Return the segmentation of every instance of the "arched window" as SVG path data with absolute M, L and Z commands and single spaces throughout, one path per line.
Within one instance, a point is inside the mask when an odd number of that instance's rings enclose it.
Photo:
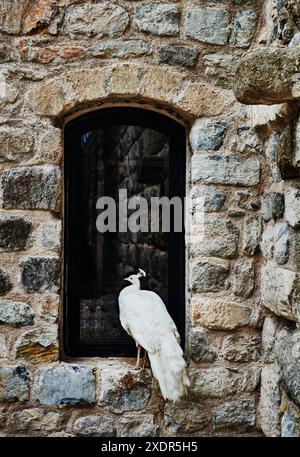
M 183 126 L 170 118 L 152 111 L 134 108 L 113 108 L 102 110 L 76 119 L 68 123 L 65 129 L 65 212 L 64 225 L 65 229 L 64 310 L 64 332 L 65 352 L 71 356 L 126 356 L 136 353 L 133 341 L 120 326 L 118 314 L 118 297 L 123 275 L 140 267 L 148 273 L 143 287 L 156 291 L 163 299 L 178 327 L 184 346 L 185 312 L 185 264 L 184 233 L 173 227 L 175 218 L 171 218 L 170 230 L 164 231 L 160 222 L 157 231 L 124 231 L 120 231 L 121 211 L 128 203 L 122 199 L 126 194 L 129 201 L 133 202 L 142 197 L 150 204 L 152 197 L 185 197 L 185 130 Z M 151 229 L 150 205 L 139 218 L 132 208 L 128 209 L 128 219 L 132 214 L 137 225 L 145 227 L 146 218 Z M 108 214 L 109 202 L 115 202 L 116 206 Z M 109 230 L 104 233 L 103 224 L 109 225 Z M 171 204 L 171 215 L 175 211 Z M 103 217 L 105 210 L 108 217 Z

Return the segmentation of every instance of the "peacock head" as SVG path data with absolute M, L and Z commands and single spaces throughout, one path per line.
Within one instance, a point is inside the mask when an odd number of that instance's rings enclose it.
M 124 276 L 124 280 L 130 282 L 132 284 L 139 284 L 139 282 L 140 278 L 145 277 L 146 277 L 146 272 L 141 269 L 139 267 L 137 275 L 132 273 L 130 274 L 125 277 Z

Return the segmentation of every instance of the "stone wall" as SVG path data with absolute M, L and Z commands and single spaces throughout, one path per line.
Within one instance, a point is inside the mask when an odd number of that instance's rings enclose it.
M 294 64 L 287 65 L 298 48 L 281 48 L 275 66 L 265 67 L 264 53 L 256 66 L 240 60 L 245 51 L 275 44 L 285 45 L 292 41 L 300 20 L 295 1 L 262 2 L 247 0 L 109 1 L 54 0 L 34 1 L 0 0 L 0 175 L 1 197 L 0 234 L 0 428 L 1 435 L 76 436 L 198 436 L 299 435 L 299 381 L 295 343 L 298 337 L 295 322 L 299 322 L 298 270 L 299 266 L 298 229 L 299 225 L 297 179 L 298 174 L 297 81 Z M 202 242 L 187 247 L 187 332 L 186 353 L 192 385 L 188 397 L 176 405 L 163 401 L 149 371 L 134 371 L 132 359 L 67 359 L 61 343 L 63 239 L 61 235 L 63 194 L 61 182 L 63 124 L 73 117 L 105 106 L 137 106 L 158 111 L 177 119 L 187 127 L 187 193 L 205 197 L 204 206 L 194 210 L 204 212 L 205 226 Z M 246 106 L 236 101 L 232 90 L 238 65 L 236 96 L 242 103 L 263 104 L 278 103 L 274 107 Z M 275 78 L 282 67 L 284 77 Z M 286 13 L 286 24 L 279 18 Z

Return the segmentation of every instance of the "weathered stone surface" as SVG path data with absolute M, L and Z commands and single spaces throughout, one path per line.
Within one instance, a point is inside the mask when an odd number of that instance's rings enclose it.
M 285 218 L 288 223 L 293 227 L 296 228 L 300 227 L 300 189 L 294 188 L 289 188 L 285 194 Z
M 95 377 L 92 369 L 86 366 L 72 365 L 60 365 L 49 367 L 42 367 L 38 368 L 35 374 L 34 383 L 32 389 L 32 393 L 33 401 L 41 404 L 54 405 L 81 405 L 92 404 L 96 402 L 95 383 Z
M 229 265 L 212 262 L 203 261 L 199 260 L 191 265 L 191 287 L 194 291 L 199 292 L 215 292 L 226 289 L 228 287 Z
M 254 270 L 253 265 L 251 261 L 241 261 L 236 263 L 234 268 L 233 275 L 233 291 L 236 296 L 240 296 L 246 298 L 250 297 L 252 294 L 254 286 Z
M 2 366 L 0 369 L 0 402 L 10 402 L 19 401 L 24 402 L 29 400 L 29 372 L 25 367 L 21 366 Z
M 269 437 L 275 437 L 280 436 L 280 401 L 279 378 L 279 367 L 275 364 L 273 365 L 264 367 L 261 374 L 261 392 L 260 405 L 261 427 L 265 435 Z
M 82 5 L 74 5 L 69 7 L 66 14 L 64 22 L 64 29 L 71 37 L 79 35 L 96 36 L 100 38 L 106 36 L 111 37 L 120 36 L 126 29 L 129 23 L 129 17 L 127 11 L 123 8 L 114 4 L 104 3 L 98 3 L 94 4 L 90 3 L 86 3 Z
M 275 259 L 278 264 L 281 265 L 285 264 L 289 258 L 289 247 L 290 243 L 289 236 L 289 226 L 285 223 L 278 223 L 274 225 L 269 224 L 263 233 L 261 243 L 261 250 L 265 258 L 270 260 Z
M 185 19 L 185 34 L 189 37 L 205 43 L 224 45 L 228 42 L 229 34 L 230 14 L 224 9 L 216 8 L 198 8 L 189 10 L 186 14 Z
M 277 335 L 275 346 L 275 350 L 280 369 L 280 383 L 290 399 L 294 402 L 297 407 L 300 407 L 300 333 L 297 329 L 293 331 L 287 328 L 283 328 Z
M 207 54 L 203 56 L 203 60 L 206 68 L 205 71 L 205 75 L 214 79 L 216 84 L 217 85 L 225 89 L 232 89 L 234 82 L 234 78 L 236 69 L 241 56 L 223 53 L 215 53 L 213 54 Z
M 210 418 L 204 407 L 197 401 L 180 400 L 182 401 L 172 403 L 170 402 L 166 403 L 164 411 L 164 423 L 167 428 L 168 429 L 173 432 L 190 433 L 196 432 L 201 430 L 207 426 L 209 422 Z
M 0 18 L 0 31 L 9 34 L 18 34 L 21 30 L 22 18 L 26 8 L 28 2 L 22 2 L 19 0 L 12 0 L 8 1 L 1 1 Z
M 272 48 L 256 49 L 248 53 L 241 59 L 237 69 L 234 90 L 237 100 L 246 104 L 277 104 L 287 102 L 299 96 L 298 91 L 296 88 L 297 82 L 294 81 L 295 75 L 300 72 L 300 66 L 299 62 L 300 52 L 299 46 L 294 48 Z
M 182 46 L 161 46 L 158 51 L 158 61 L 161 63 L 165 63 L 171 65 L 181 65 L 185 67 L 193 67 L 196 62 L 198 54 L 197 50 L 193 48 Z
M 215 90 L 210 88 L 206 85 L 201 83 L 196 82 L 192 82 L 187 84 L 185 89 L 178 101 L 178 106 L 185 111 L 194 115 L 198 117 L 203 117 L 216 116 L 222 114 L 225 108 L 223 96 Z
M 198 120 L 193 126 L 190 133 L 190 141 L 194 152 L 198 152 L 202 150 L 212 150 L 216 151 L 220 149 L 223 143 L 228 127 L 226 123 L 218 121 L 213 123 L 209 121 Z
M 233 400 L 235 401 L 230 401 L 213 408 L 213 422 L 218 428 L 223 427 L 237 427 L 242 426 L 245 428 L 254 427 L 255 423 L 255 412 L 256 414 L 255 402 L 252 400 L 243 400 L 245 401 Z
M 203 398 L 223 398 L 234 394 L 238 392 L 251 392 L 255 390 L 260 380 L 260 374 L 259 370 L 255 370 L 249 369 L 242 372 L 240 371 L 219 367 L 212 367 L 214 368 L 196 369 L 192 369 L 189 371 L 191 382 L 191 392 L 196 396 Z
M 263 150 L 263 146 L 261 141 L 258 136 L 254 128 L 249 127 L 248 125 L 244 125 L 237 128 L 237 141 L 235 145 L 234 145 L 236 150 L 241 153 L 249 153 L 262 154 Z
M 32 223 L 25 219 L 20 216 L 16 216 L 8 214 L 2 213 L 0 216 L 0 251 L 17 251 L 22 250 L 25 248 L 32 225 Z
M 120 418 L 117 427 L 117 437 L 142 437 L 157 436 L 158 430 L 158 426 L 155 422 L 155 417 L 151 414 L 145 414 L 133 415 L 123 414 Z
M 299 409 L 294 406 L 290 405 L 289 406 L 288 408 L 285 412 L 282 417 L 281 424 L 281 437 L 295 438 L 299 438 L 300 436 L 300 413 Z
M 138 57 L 149 53 L 150 49 L 148 45 L 145 41 L 141 40 L 124 40 L 124 41 L 104 43 L 98 42 L 94 43 L 90 46 L 88 51 L 92 56 L 99 57 L 110 57 L 127 58 Z
M 211 344 L 204 331 L 200 329 L 192 329 L 191 333 L 190 348 L 190 352 L 191 358 L 196 362 L 212 363 L 217 357 L 217 353 L 215 348 Z
M 1 43 L 0 46 L 0 62 L 10 62 L 14 60 L 15 60 L 15 52 L 13 47 L 5 43 Z
M 34 314 L 32 310 L 29 305 L 22 303 L 14 301 L 6 300 L 0 300 L 0 324 L 8 324 L 16 326 L 20 326 L 29 325 L 33 324 Z
M 5 334 L 0 333 L 0 359 L 2 358 L 6 358 L 8 354 L 6 342 L 6 338 Z
M 50 411 L 45 410 L 37 408 L 33 408 L 29 409 L 23 409 L 23 410 L 14 412 L 11 416 L 11 423 L 14 429 L 21 430 L 29 430 L 47 432 L 55 430 L 63 424 L 64 420 L 64 414 L 58 412 Z
M 59 287 L 60 279 L 60 259 L 57 257 L 35 257 L 28 257 L 23 260 L 21 264 L 21 283 L 27 292 L 42 292 L 49 290 L 56 293 Z
M 32 157 L 33 151 L 34 139 L 30 132 L 26 129 L 7 127 L 0 127 L 0 163 L 11 162 L 18 162 L 25 161 Z
M 40 27 L 44 27 L 50 24 L 51 21 L 54 17 L 58 10 L 56 0 L 40 0 L 37 2 L 30 2 L 26 10 L 22 23 L 22 30 L 25 34 L 31 32 Z
M 60 196 L 61 192 L 60 181 L 60 171 L 58 167 L 47 166 L 43 167 L 35 167 L 25 168 L 5 169 L 1 175 L 2 201 L 2 207 L 6 209 L 35 209 L 59 211 L 60 207 Z
M 245 219 L 244 223 L 243 232 L 243 250 L 246 255 L 252 256 L 258 253 L 260 244 L 261 234 L 262 227 L 260 218 L 254 218 L 250 217 Z
M 232 330 L 236 328 L 249 325 L 251 321 L 251 309 L 247 307 L 241 306 L 235 304 L 223 302 L 216 302 L 210 303 L 208 302 L 202 303 L 195 299 L 193 301 L 193 322 L 198 323 L 210 329 L 221 330 Z
M 45 222 L 41 227 L 40 230 L 40 242 L 41 244 L 45 249 L 54 251 L 59 252 L 61 248 L 61 221 L 56 220 L 54 221 Z
M 0 268 L 0 295 L 2 295 L 9 291 L 12 287 L 12 283 L 11 282 L 10 277 L 6 271 Z
M 260 355 L 260 339 L 258 336 L 248 335 L 237 335 L 230 335 L 223 338 L 222 347 L 221 351 L 224 358 L 229 361 L 234 362 L 246 362 L 257 361 Z
M 75 421 L 73 428 L 76 434 L 80 436 L 89 437 L 112 437 L 116 435 L 115 425 L 113 419 L 109 417 L 106 417 L 102 415 L 96 416 L 89 416 L 81 417 Z
M 19 338 L 16 344 L 16 358 L 20 357 L 34 363 L 43 363 L 52 362 L 58 360 L 59 351 L 58 350 L 58 344 L 57 331 L 46 328 L 39 328 L 32 330 L 25 333 Z
M 211 187 L 203 186 L 196 186 L 192 188 L 193 210 L 199 212 L 199 211 L 210 212 L 214 212 L 222 210 L 224 206 L 226 199 L 226 194 L 222 191 Z
M 156 35 L 161 35 L 174 36 L 179 34 L 179 16 L 180 18 L 178 7 L 174 4 L 156 3 L 158 4 L 142 4 L 135 7 L 134 12 L 134 22 L 139 31 L 140 31 Z
M 148 371 L 139 372 L 116 368 L 108 368 L 101 371 L 101 382 L 100 402 L 104 403 L 111 412 L 121 413 L 125 411 L 132 411 L 144 409 L 148 402 L 150 395 L 149 384 L 151 376 Z
M 278 317 L 272 314 L 272 315 L 266 317 L 263 325 L 262 338 L 262 349 L 263 357 L 264 361 L 269 363 L 274 361 L 274 351 L 273 351 L 275 343 L 275 337 L 276 333 L 279 323 Z
M 234 25 L 234 30 L 233 41 L 235 46 L 240 47 L 246 47 L 250 46 L 256 30 L 257 18 L 257 14 L 256 10 L 250 9 L 245 9 L 239 11 L 235 18 Z
M 288 319 L 295 320 L 299 316 L 300 304 L 299 300 L 300 288 L 299 278 L 297 274 L 292 271 L 280 268 L 266 266 L 262 268 L 261 277 L 261 295 L 263 304 L 277 315 Z
M 217 218 L 205 215 L 204 221 L 198 229 L 199 241 L 198 243 L 192 245 L 192 250 L 195 255 L 204 255 L 220 257 L 225 259 L 234 257 L 237 251 L 239 236 L 239 232 L 235 225 L 229 220 Z
M 43 135 L 42 135 L 37 143 L 37 152 L 35 158 L 38 163 L 44 164 L 48 164 L 59 165 L 61 162 L 62 153 L 63 149 L 62 140 L 62 133 L 61 129 L 56 128 L 52 127 Z
M 201 182 L 205 183 L 247 186 L 254 186 L 260 183 L 260 168 L 259 161 L 255 158 L 246 158 L 238 156 L 228 156 L 212 155 L 194 154 L 192 160 L 192 178 L 193 182 Z
M 283 194 L 276 192 L 272 192 L 267 194 L 263 197 L 261 210 L 262 216 L 264 221 L 268 222 L 272 219 L 276 220 L 283 217 L 285 207 L 284 196 Z

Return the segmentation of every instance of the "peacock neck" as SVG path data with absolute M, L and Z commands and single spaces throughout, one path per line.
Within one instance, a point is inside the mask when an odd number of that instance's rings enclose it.
M 138 280 L 138 283 L 134 284 L 132 284 L 124 288 L 121 292 L 122 295 L 127 293 L 131 293 L 135 291 L 140 290 L 140 284 Z

